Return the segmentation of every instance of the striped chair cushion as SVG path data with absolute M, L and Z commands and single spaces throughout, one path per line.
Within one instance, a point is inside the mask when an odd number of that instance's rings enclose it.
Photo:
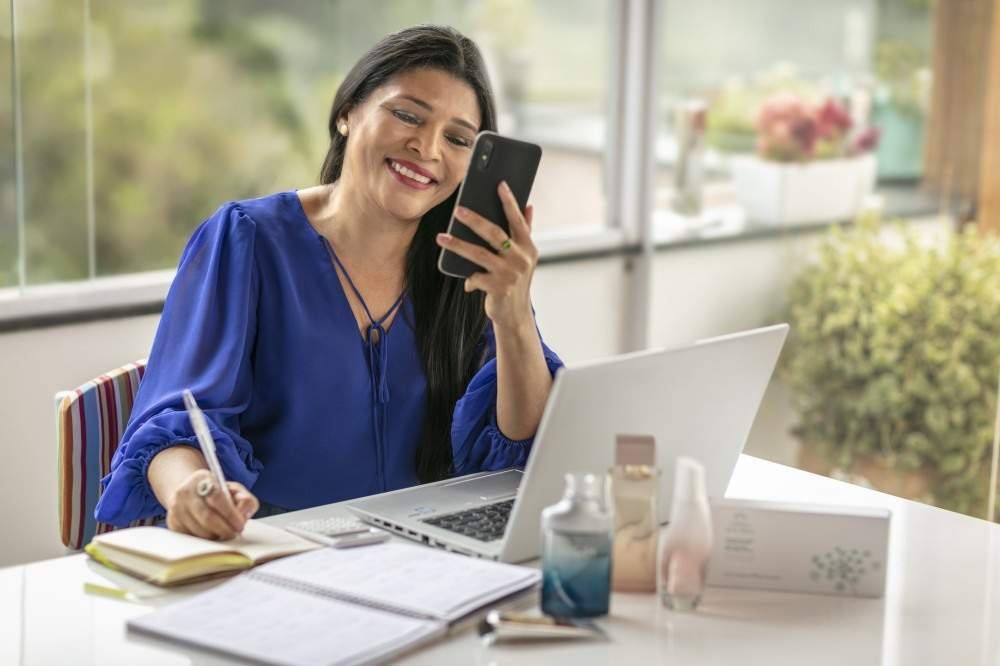
M 81 549 L 97 534 L 109 531 L 114 527 L 94 520 L 94 511 L 100 492 L 100 479 L 109 473 L 112 458 L 118 446 L 128 420 L 139 384 L 145 370 L 145 359 L 123 366 L 84 384 L 74 390 L 57 394 L 59 522 L 62 542 L 70 549 Z M 153 524 L 155 517 L 133 522 L 137 525 Z

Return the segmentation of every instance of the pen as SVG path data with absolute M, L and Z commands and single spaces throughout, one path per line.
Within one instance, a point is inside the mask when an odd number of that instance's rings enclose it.
M 197 404 L 192 393 L 186 388 L 183 392 L 183 398 L 186 409 L 210 471 L 229 504 L 233 506 L 233 501 L 227 485 L 226 480 L 216 454 L 216 447 L 204 416 Z

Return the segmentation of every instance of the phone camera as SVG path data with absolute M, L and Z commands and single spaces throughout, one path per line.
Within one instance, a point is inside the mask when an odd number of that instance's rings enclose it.
M 493 140 L 488 139 L 483 139 L 481 142 L 481 151 L 476 160 L 476 164 L 479 171 L 485 171 L 490 162 L 494 146 Z

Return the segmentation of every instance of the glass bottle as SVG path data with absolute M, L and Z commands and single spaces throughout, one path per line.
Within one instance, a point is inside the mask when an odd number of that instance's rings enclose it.
M 543 576 L 541 607 L 545 614 L 556 617 L 592 617 L 605 615 L 609 612 L 612 531 L 612 521 L 605 497 L 603 477 L 592 474 L 570 473 L 565 475 L 566 487 L 562 500 L 542 511 L 542 564 Z
M 705 488 L 704 467 L 694 459 L 680 456 L 676 461 L 675 479 L 670 521 L 664 533 L 660 551 L 659 585 L 661 600 L 664 606 L 675 610 L 688 611 L 696 609 L 704 589 L 708 563 L 711 553 L 713 539 L 709 506 Z
M 619 435 L 616 442 L 616 464 L 608 472 L 614 521 L 612 586 L 615 591 L 634 592 L 655 592 L 657 588 L 657 550 L 659 538 L 658 501 L 659 469 L 655 468 L 655 440 L 652 436 Z

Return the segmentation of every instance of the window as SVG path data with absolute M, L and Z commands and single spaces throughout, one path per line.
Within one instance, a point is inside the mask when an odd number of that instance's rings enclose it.
M 849 221 L 867 207 L 882 207 L 883 218 L 914 217 L 951 207 L 957 227 L 978 215 L 981 229 L 996 228 L 995 172 L 988 171 L 1000 154 L 989 130 L 1000 92 L 996 54 L 1000 52 L 1000 16 L 991 0 L 805 0 L 715 0 L 660 0 L 659 103 L 653 237 L 663 244 L 712 235 L 753 235 L 763 230 Z M 794 341 L 786 347 L 773 394 L 789 393 L 787 431 L 768 432 L 774 449 L 750 452 L 873 486 L 880 490 L 982 517 L 993 516 L 996 478 L 990 479 L 998 368 L 990 343 L 997 338 L 996 284 L 1000 284 L 1000 251 L 992 234 L 958 234 L 929 215 L 907 230 L 920 240 L 902 242 L 889 227 L 876 234 L 862 226 L 811 247 L 790 236 L 772 244 L 782 254 L 764 255 L 775 283 L 773 316 L 790 320 Z M 776 279 L 787 275 L 794 284 L 789 291 Z M 968 214 L 964 206 L 978 198 L 978 209 Z M 757 269 L 749 259 L 741 268 Z
M 569 1 L 512 0 L 360 3 L 347 0 L 324 2 L 248 3 L 241 0 L 179 0 L 171 3 L 129 0 L 87 0 L 53 9 L 48 3 L 15 2 L 20 95 L 14 103 L 4 94 L 0 107 L 6 156 L 16 103 L 22 114 L 23 221 L 27 286 L 172 268 L 193 228 L 222 202 L 315 184 L 328 144 L 327 113 L 338 84 L 355 60 L 385 33 L 419 23 L 448 23 L 475 39 L 484 50 L 501 107 L 501 130 L 543 144 L 544 156 L 535 191 L 537 231 L 564 230 L 605 225 L 603 174 L 604 122 L 608 84 L 609 4 L 601 0 Z M 18 285 L 14 162 L 3 165 L 0 285 Z M 12 71 L 8 47 L 0 57 L 8 90 Z M 564 197 L 566 182 L 573 182 L 574 197 Z
M 660 109 L 655 222 L 657 238 L 671 239 L 715 233 L 737 233 L 758 226 L 842 221 L 853 217 L 860 207 L 878 201 L 864 195 L 876 178 L 888 212 L 912 204 L 911 198 L 931 201 L 915 189 L 923 173 L 923 145 L 930 94 L 932 12 L 929 0 L 811 0 L 807 2 L 722 0 L 708 4 L 694 0 L 663 0 L 661 6 L 662 34 L 659 59 Z M 769 205 L 761 170 L 778 164 L 806 164 L 831 170 L 826 182 L 857 179 L 856 190 L 833 198 L 844 205 L 831 206 L 806 183 L 796 189 L 812 199 L 796 209 L 793 203 Z M 675 167 L 684 163 L 684 125 L 704 123 L 702 173 L 688 161 L 689 174 Z M 700 215 L 691 190 L 679 185 L 686 179 L 702 198 Z M 762 127 L 754 126 L 763 109 L 774 121 Z M 780 133 L 793 133 L 787 144 L 777 144 Z M 841 156 L 851 163 L 832 171 Z M 704 108 L 705 117 L 692 118 L 697 108 Z

